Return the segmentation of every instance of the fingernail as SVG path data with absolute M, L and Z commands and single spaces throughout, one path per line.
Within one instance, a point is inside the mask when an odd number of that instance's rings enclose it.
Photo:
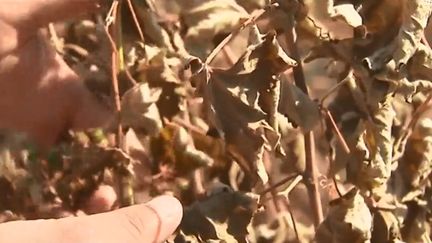
M 171 235 L 176 229 L 180 223 L 183 215 L 183 209 L 181 204 L 178 199 L 171 196 L 162 196 L 155 198 L 146 204 L 150 208 L 154 210 L 158 214 L 160 221 L 160 230 L 157 238 L 157 242 L 161 242 Z

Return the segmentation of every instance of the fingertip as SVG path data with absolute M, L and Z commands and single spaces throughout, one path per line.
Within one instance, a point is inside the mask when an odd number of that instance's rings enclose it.
M 178 199 L 174 197 L 165 195 L 155 198 L 146 204 L 147 207 L 154 211 L 154 212 L 159 218 L 159 229 L 157 233 L 155 238 L 156 242 L 160 242 L 164 240 L 172 234 L 176 229 L 179 225 L 183 216 L 183 209 L 182 205 Z
M 180 201 L 175 197 L 167 195 L 163 195 L 157 197 L 146 203 L 147 206 L 149 206 L 157 212 L 160 213 L 159 216 L 164 216 L 161 214 L 170 214 L 165 216 L 168 216 L 173 217 L 179 219 L 178 222 L 179 224 L 183 214 L 183 207 Z
M 145 204 L 134 205 L 110 212 L 97 214 L 82 218 L 73 218 L 62 220 L 61 229 L 59 232 L 67 232 L 60 234 L 64 242 L 145 242 L 162 242 L 168 238 L 177 228 L 181 221 L 183 213 L 183 209 L 181 204 L 176 198 L 169 196 L 160 196 Z M 64 239 L 65 237 L 69 240 Z

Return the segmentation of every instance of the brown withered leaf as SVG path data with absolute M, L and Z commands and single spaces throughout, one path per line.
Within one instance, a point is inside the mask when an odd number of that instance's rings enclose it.
M 405 69 L 410 59 L 419 51 L 427 50 L 421 42 L 424 30 L 428 22 L 429 17 L 432 11 L 432 2 L 425 0 L 414 0 L 412 1 L 391 1 L 395 3 L 388 1 L 384 4 L 380 4 L 383 11 L 374 11 L 381 17 L 374 17 L 373 15 L 366 25 L 371 25 L 366 28 L 371 28 L 372 32 L 376 31 L 370 39 L 374 39 L 371 44 L 364 46 L 369 49 L 373 50 L 374 54 L 367 58 L 369 63 L 368 67 L 373 70 L 379 70 L 384 66 L 383 64 L 390 61 L 392 67 L 397 71 Z M 377 30 L 377 26 L 385 27 Z M 364 48 L 362 49 L 366 52 L 371 52 Z M 385 22 L 384 26 L 378 22 Z M 388 11 L 393 9 L 393 13 Z M 385 17 L 383 12 L 387 12 Z M 383 29 L 388 30 L 384 33 Z
M 147 40 L 153 43 L 157 46 L 173 52 L 175 52 L 175 48 L 170 41 L 170 37 L 167 31 L 160 25 L 158 21 L 158 17 L 154 7 L 152 4 L 149 4 L 149 1 L 133 1 L 135 8 L 136 14 L 143 28 L 142 27 L 146 40 Z
M 370 242 L 372 225 L 372 215 L 363 198 L 357 189 L 353 188 L 346 194 L 342 197 L 331 202 L 329 211 L 325 220 L 319 225 L 315 238 L 318 243 L 326 243 L 331 242 L 335 243 L 350 242 Z
M 340 61 L 348 63 L 353 63 L 353 40 L 349 39 L 344 40 L 340 40 L 332 41 L 334 40 L 326 41 L 322 41 L 317 45 L 311 48 L 309 54 L 305 57 L 304 62 L 307 63 L 319 58 L 331 58 L 337 61 Z
M 249 12 L 252 12 L 252 10 L 257 9 L 264 8 L 265 6 L 268 2 L 268 0 L 236 0 L 237 3 L 243 7 Z
M 115 171 L 125 177 L 134 176 L 133 168 L 133 164 L 138 162 L 128 154 L 122 150 L 114 147 L 103 146 L 94 143 L 84 144 L 76 140 L 83 140 L 78 136 L 84 136 L 78 132 L 74 132 L 70 131 L 73 143 L 66 143 L 58 147 L 56 151 L 61 168 L 69 172 L 55 179 L 55 187 L 59 196 L 65 204 L 74 209 L 78 208 L 84 200 L 94 192 L 100 184 L 105 176 L 107 171 Z
M 25 134 L 17 133 L 10 131 L 0 131 L 0 178 L 4 178 L 10 182 L 14 187 L 19 186 L 29 175 L 27 168 L 29 161 L 29 156 L 30 140 Z
M 156 103 L 162 93 L 162 89 L 151 89 L 147 83 L 142 83 L 129 90 L 123 95 L 121 103 L 122 108 L 121 121 L 124 125 L 140 129 L 145 129 L 149 134 L 154 135 L 158 134 L 160 129 L 162 128 L 162 123 L 158 109 Z
M 4 149 L 0 152 L 0 177 L 2 177 L 8 180 L 8 181 L 14 185 L 22 183 L 23 179 L 27 177 L 28 173 L 25 169 L 21 168 L 18 167 L 12 155 L 10 150 Z
M 295 85 L 290 83 L 284 83 L 285 91 L 281 98 L 282 102 L 280 112 L 288 117 L 289 121 L 302 128 L 304 132 L 312 130 L 319 122 L 321 117 L 319 108 L 318 103 L 310 99 L 311 98 L 307 95 Z
M 421 199 L 417 199 L 417 200 L 406 203 L 408 208 L 407 214 L 404 220 L 403 225 L 401 231 L 404 241 L 411 243 L 412 242 L 431 242 L 430 233 L 430 225 L 427 218 L 429 217 L 429 205 Z
M 296 232 L 292 229 L 294 228 L 292 219 L 292 215 L 288 212 L 280 212 L 269 222 L 263 220 L 262 224 L 254 225 L 253 231 L 251 233 L 251 241 L 254 242 L 268 243 L 273 242 L 277 243 L 290 242 L 299 242 L 296 238 L 296 234 L 298 234 L 300 239 L 304 242 L 312 242 L 308 241 L 310 237 L 305 235 L 313 235 L 314 230 L 312 225 L 296 224 Z M 258 213 L 254 218 L 254 219 L 259 217 Z
M 187 38 L 196 38 L 202 40 L 211 40 L 217 33 L 228 33 L 235 26 L 236 26 L 241 18 L 247 18 L 248 16 L 247 12 L 239 5 L 234 1 L 228 0 L 216 1 L 204 1 L 199 5 L 185 12 L 183 17 L 186 24 L 189 28 L 187 34 Z
M 151 144 L 153 157 L 157 160 L 172 167 L 179 176 L 187 174 L 196 169 L 202 167 L 208 167 L 213 166 L 214 160 L 207 154 L 195 148 L 194 142 L 190 134 L 182 127 L 173 124 L 169 124 L 161 130 L 160 135 L 152 140 Z
M 414 80 L 421 79 L 431 80 L 432 78 L 432 72 L 431 74 L 432 66 L 432 52 L 431 48 L 425 45 L 420 43 L 417 47 L 417 49 L 415 53 L 409 61 L 407 69 L 409 76 L 410 80 Z
M 309 10 L 309 14 L 310 18 L 308 21 L 314 21 L 313 25 L 317 26 L 320 30 L 320 32 L 326 32 L 320 35 L 328 35 L 332 39 L 347 39 L 353 37 L 353 28 L 362 25 L 362 19 L 358 12 L 354 8 L 353 4 L 347 3 L 335 5 L 335 1 L 331 0 L 322 0 L 316 1 L 310 0 L 306 0 L 305 3 Z
M 235 64 L 230 69 L 216 69 L 204 65 L 196 58 L 191 63 L 191 69 L 195 73 L 191 80 L 197 87 L 197 92 L 204 97 L 204 103 L 206 111 L 206 117 L 212 127 L 216 127 L 225 139 L 228 153 L 235 159 L 251 178 L 253 185 L 260 179 L 263 183 L 267 183 L 267 175 L 263 165 L 262 156 L 265 147 L 272 149 L 276 148 L 279 139 L 276 115 L 279 101 L 280 82 L 277 76 L 282 72 L 296 64 L 296 62 L 287 56 L 277 42 L 275 32 L 271 32 L 263 36 L 258 32 L 256 28 L 252 28 L 251 43 L 247 50 Z
M 406 183 L 414 188 L 420 188 L 418 187 L 424 184 L 432 171 L 431 166 L 432 140 L 432 120 L 428 117 L 421 117 L 417 122 L 413 129 L 413 131 L 407 142 L 405 153 L 400 163 L 401 168 L 403 168 L 402 174 Z
M 247 228 L 258 206 L 258 196 L 254 194 L 235 191 L 223 184 L 216 184 L 210 191 L 206 199 L 196 202 L 184 210 L 184 216 L 180 225 L 181 231 L 186 235 L 192 235 L 204 242 L 212 242 L 212 240 L 220 240 L 223 242 L 245 242 L 245 238 L 248 233 Z M 180 237 L 174 242 L 181 242 Z
M 365 57 L 369 68 L 373 70 L 377 70 L 382 67 L 383 63 L 389 61 L 396 48 L 394 41 L 399 32 L 402 21 L 404 9 L 404 0 L 390 0 L 374 1 L 366 0 L 368 1 L 363 1 L 362 6 L 359 10 L 364 19 L 364 24 L 355 29 L 356 51 L 355 49 L 356 54 L 360 59 Z
M 389 102 L 385 102 L 375 113 L 372 118 L 373 122 L 365 121 L 364 129 L 359 138 L 357 148 L 362 153 L 362 161 L 358 168 L 355 169 L 351 172 L 354 173 L 353 178 L 356 178 L 354 183 L 362 189 L 370 190 L 374 193 L 379 194 L 386 184 L 390 176 L 391 172 L 393 149 L 393 141 L 391 135 L 391 130 L 393 122 L 395 116 L 395 112 Z
M 406 65 L 408 61 L 414 54 L 418 48 L 423 34 L 423 31 L 427 24 L 432 11 L 432 2 L 427 0 L 413 0 L 411 1 L 405 1 L 404 21 L 403 22 L 397 38 L 395 39 L 397 48 L 393 55 L 393 59 L 395 63 L 398 69 L 401 65 Z
M 161 93 L 157 100 L 156 104 L 159 110 L 160 116 L 170 119 L 175 115 L 178 114 L 181 109 L 183 99 L 186 94 L 185 88 L 177 75 L 177 67 L 181 67 L 181 62 L 179 58 L 175 57 L 168 57 L 167 52 L 162 49 L 152 46 L 145 45 L 144 47 L 146 54 L 146 58 L 141 59 L 138 63 L 137 72 L 137 81 L 148 83 L 150 88 L 160 89 Z
M 193 143 L 193 140 L 190 134 L 182 127 L 178 127 L 173 137 L 173 145 L 175 150 L 176 150 L 180 157 L 177 164 L 184 163 L 183 167 L 202 167 L 206 166 L 208 167 L 213 165 L 213 159 L 203 152 L 196 149 Z
M 373 214 L 373 221 L 372 242 L 379 242 L 398 243 L 400 239 L 400 224 L 396 216 L 390 211 L 379 210 Z
M 223 139 L 219 138 L 216 138 L 192 131 L 191 133 L 191 137 L 193 138 L 196 149 L 197 149 L 204 152 L 213 159 L 215 163 L 214 165 L 221 168 L 225 167 L 231 160 L 227 154 Z
M 229 34 L 235 27 L 239 25 L 242 20 L 248 18 L 248 13 L 239 5 L 233 0 L 213 0 L 209 1 L 202 1 L 196 6 L 190 9 L 186 9 L 181 15 L 186 26 L 188 27 L 185 42 L 187 48 L 192 54 L 204 57 L 212 47 L 212 41 L 215 36 L 219 34 Z

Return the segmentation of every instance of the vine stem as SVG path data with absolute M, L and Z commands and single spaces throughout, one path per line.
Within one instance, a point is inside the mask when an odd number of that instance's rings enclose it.
M 105 27 L 105 31 L 106 31 L 112 47 L 111 60 L 111 73 L 113 96 L 117 118 L 116 136 L 115 137 L 116 147 L 122 151 L 125 151 L 125 144 L 122 124 L 121 123 L 121 102 L 119 88 L 118 74 L 120 70 L 124 70 L 125 68 L 123 57 L 122 29 L 121 24 L 121 2 L 115 0 L 112 5 L 107 18 L 109 20 Z M 128 206 L 133 204 L 133 195 L 132 188 L 130 184 L 130 179 L 128 176 L 124 176 L 122 172 L 117 172 L 119 192 L 120 196 L 119 198 L 121 206 Z
M 295 175 L 290 175 L 284 178 L 278 182 L 273 184 L 268 188 L 258 193 L 259 195 L 263 195 L 278 187 L 279 187 L 296 178 L 300 175 L 297 174 L 293 174 Z
M 304 134 L 304 139 L 306 159 L 306 169 L 304 175 L 304 181 L 307 188 L 309 199 L 311 203 L 314 216 L 314 224 L 316 228 L 323 220 L 323 214 L 320 193 L 318 189 L 318 170 L 316 166 L 315 155 L 315 142 L 314 135 L 313 131 L 309 131 Z M 295 84 L 306 94 L 309 95 L 303 70 L 303 66 L 300 57 L 296 43 L 296 33 L 294 15 L 293 13 L 291 17 L 288 30 L 286 33 L 286 41 L 292 57 L 297 61 L 298 65 L 293 68 L 293 72 Z
M 113 3 L 110 9 L 109 14 L 107 19 L 111 19 L 112 21 L 111 23 L 107 23 L 105 27 L 106 32 L 111 44 L 112 49 L 111 56 L 111 73 L 113 96 L 116 113 L 119 117 L 121 110 L 121 102 L 119 92 L 118 78 L 119 66 L 119 56 L 120 54 L 117 49 L 119 39 L 118 36 L 118 25 L 121 24 L 119 20 L 120 5 L 117 0 L 113 2 Z M 117 121 L 117 126 L 116 143 L 117 147 L 121 148 L 123 141 L 123 136 L 122 127 L 120 121 Z
M 125 2 L 127 2 L 130 12 L 134 22 L 136 28 L 141 41 L 144 43 L 145 39 L 144 40 L 144 35 L 143 31 L 136 14 L 134 6 L 132 2 L 132 0 L 128 0 Z
M 351 152 L 346 140 L 338 127 L 330 111 L 330 110 L 323 108 L 323 111 L 335 134 L 338 140 L 342 146 L 344 150 L 347 154 L 350 154 Z
M 287 208 L 290 215 L 290 216 L 292 223 L 294 231 L 296 236 L 297 242 L 301 242 L 300 237 L 298 230 L 297 224 L 294 216 L 294 213 L 289 202 L 287 201 L 289 200 L 285 200 L 284 202 Z

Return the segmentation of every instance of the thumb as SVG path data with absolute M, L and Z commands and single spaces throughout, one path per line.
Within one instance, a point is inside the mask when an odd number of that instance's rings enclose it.
M 132 206 L 124 208 L 111 212 L 81 217 L 74 217 L 55 220 L 20 221 L 2 224 L 0 224 L 0 242 L 33 242 L 37 243 L 48 242 L 78 243 L 91 242 L 105 242 L 109 243 L 126 242 L 130 243 L 147 242 L 151 243 L 156 242 L 162 242 L 173 233 L 180 223 L 182 216 L 182 207 L 179 201 L 173 197 L 169 196 L 162 196 L 154 199 L 146 204 Z M 26 231 L 26 235 L 21 233 Z
M 118 225 L 119 219 L 124 218 L 122 223 L 128 234 L 135 233 L 136 242 L 162 242 L 168 238 L 176 229 L 180 223 L 183 213 L 182 205 L 180 203 L 176 198 L 169 196 L 163 196 L 156 198 L 144 205 L 138 205 L 119 210 L 113 213 L 112 217 L 114 222 Z M 127 239 L 126 235 L 125 237 L 121 239 Z M 121 242 L 127 242 L 126 240 Z

